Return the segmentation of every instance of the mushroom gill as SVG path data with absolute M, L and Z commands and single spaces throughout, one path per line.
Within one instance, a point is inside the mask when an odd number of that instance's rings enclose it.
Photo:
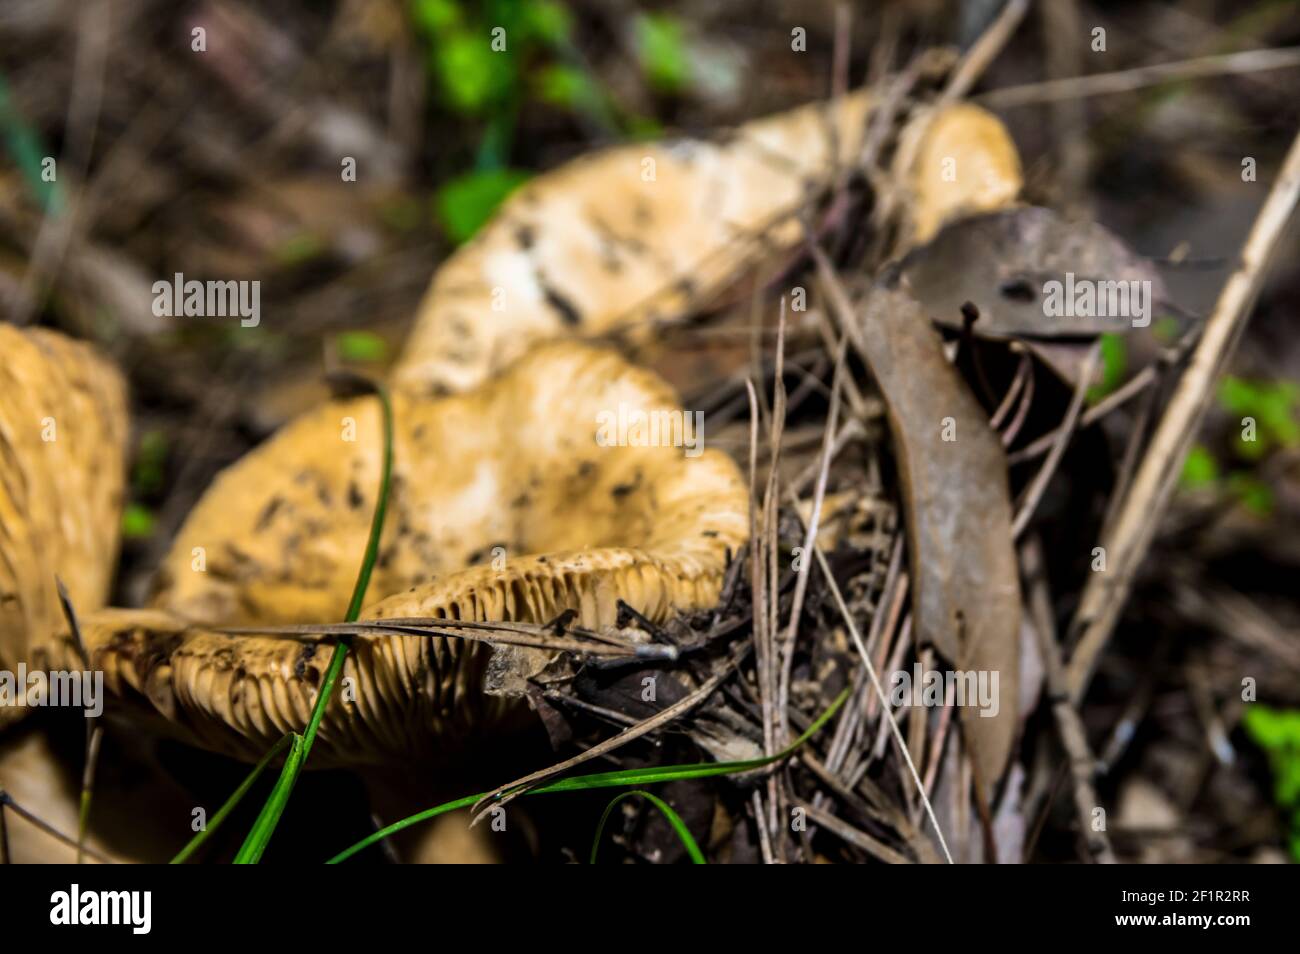
M 748 495 L 735 464 L 722 452 L 673 446 L 684 411 L 669 386 L 608 350 L 571 343 L 542 345 L 475 392 L 436 399 L 394 393 L 395 447 L 389 512 L 369 593 L 384 597 L 363 610 L 362 619 L 413 617 L 544 623 L 572 609 L 583 626 L 613 625 L 620 599 L 655 622 L 715 602 L 728 558 L 748 537 Z M 104 669 L 109 693 L 134 701 L 195 742 L 231 754 L 254 758 L 285 732 L 303 729 L 330 653 L 313 641 L 214 632 L 215 625 L 332 622 L 342 619 L 364 548 L 380 473 L 381 419 L 373 397 L 331 402 L 295 422 L 220 475 L 178 533 L 151 610 L 109 610 L 85 616 L 81 628 L 95 668 Z M 357 638 L 319 733 L 321 762 L 367 763 L 455 747 L 469 734 L 520 711 L 520 701 L 483 692 L 492 650 L 482 643 L 435 637 L 366 634 Z M 600 430 L 620 416 L 632 425 L 623 434 Z M 635 424 L 668 423 L 657 436 Z

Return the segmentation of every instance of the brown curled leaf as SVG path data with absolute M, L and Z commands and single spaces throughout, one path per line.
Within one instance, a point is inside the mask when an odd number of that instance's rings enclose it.
M 620 599 L 656 623 L 715 601 L 728 557 L 747 539 L 747 492 L 734 463 L 721 452 L 664 445 L 677 436 L 665 430 L 654 447 L 628 414 L 683 411 L 676 397 L 657 377 L 627 364 L 612 351 L 570 343 L 545 344 L 475 392 L 437 399 L 394 393 L 395 432 L 393 490 L 364 620 L 421 617 L 545 623 L 572 609 L 585 627 L 615 625 Z M 177 534 L 152 611 L 109 611 L 83 617 L 82 630 L 96 666 L 105 669 L 110 694 L 153 710 L 195 742 L 232 754 L 253 758 L 285 732 L 303 729 L 330 650 L 316 642 L 185 629 L 185 619 L 215 625 L 332 622 L 342 619 L 367 536 L 381 456 L 380 420 L 373 398 L 332 402 L 298 420 L 220 475 Z M 357 638 L 344 670 L 344 687 L 331 702 L 317 743 L 326 762 L 374 762 L 446 748 L 520 710 L 517 695 L 523 679 L 547 663 L 546 653 L 513 647 L 493 653 L 487 645 L 437 637 L 364 635 Z
M 1152 312 L 1167 298 L 1163 282 L 1151 263 L 1136 254 L 1110 231 L 1095 223 L 1069 221 L 1047 208 L 1023 207 L 971 217 L 949 224 L 928 244 L 909 253 L 900 266 L 904 283 L 928 317 L 950 327 L 961 328 L 963 303 L 974 303 L 980 315 L 973 329 L 980 336 L 998 338 L 1021 336 L 1046 338 L 1092 336 L 1108 332 L 1127 333 L 1135 327 L 1129 318 L 1049 314 L 1047 284 L 1059 281 L 1062 305 L 1073 286 L 1077 303 L 1082 282 L 1150 282 L 1141 290 Z M 1134 302 L 1125 295 L 1131 310 Z M 1110 286 L 1105 286 L 1108 304 Z
M 912 243 L 928 242 L 943 225 L 955 218 L 1005 208 L 1015 201 L 1023 185 L 1020 160 L 1014 142 L 998 117 L 974 104 L 959 102 L 922 113 L 903 129 L 896 162 L 911 164 L 898 178 L 911 184 L 912 203 L 908 210 Z
M 1005 454 L 978 402 L 944 355 L 940 337 L 909 294 L 877 285 L 869 294 L 853 339 L 879 385 L 886 404 L 902 484 L 914 594 L 914 628 L 921 642 L 931 644 L 958 670 L 998 674 L 997 714 L 984 716 L 977 704 L 969 703 L 960 711 L 986 787 L 995 784 L 1009 755 L 1016 728 L 1021 605 L 1017 567 L 1011 533 L 1011 512 Z
M 44 329 L 21 329 L 0 323 L 0 669 L 13 670 L 54 637 L 64 620 L 54 578 L 62 578 L 78 611 L 95 609 L 105 601 L 117 554 L 127 432 L 126 391 L 121 375 L 89 346 Z M 0 707 L 0 722 L 24 709 Z

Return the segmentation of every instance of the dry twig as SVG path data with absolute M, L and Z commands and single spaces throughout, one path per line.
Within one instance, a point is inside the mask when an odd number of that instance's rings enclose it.
M 1108 641 L 1170 498 L 1185 457 L 1211 399 L 1215 381 L 1237 345 L 1263 283 L 1268 266 L 1300 198 L 1300 135 L 1296 136 L 1271 191 L 1255 221 L 1241 253 L 1240 264 L 1224 286 L 1187 367 L 1155 431 L 1147 452 L 1110 530 L 1103 539 L 1109 570 L 1090 576 L 1068 632 L 1079 639 L 1069 665 L 1070 697 L 1077 702 L 1085 692 L 1097 658 Z

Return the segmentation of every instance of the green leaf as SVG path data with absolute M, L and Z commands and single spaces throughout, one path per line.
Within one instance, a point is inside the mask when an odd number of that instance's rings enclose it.
M 569 40 L 572 29 L 572 19 L 568 9 L 552 0 L 532 0 L 523 4 L 520 13 L 520 25 L 527 34 L 534 35 L 548 44 L 557 45 Z
M 1275 709 L 1255 702 L 1247 707 L 1242 718 L 1242 725 L 1253 741 L 1266 751 L 1274 777 L 1274 802 L 1288 815 L 1291 830 L 1288 844 L 1295 859 L 1300 862 L 1300 710 Z
M 443 93 L 449 105 L 460 113 L 481 114 L 512 82 L 511 60 L 504 54 L 492 51 L 488 34 L 458 30 L 438 43 L 434 49 L 434 63 Z
M 678 92 L 688 84 L 690 69 L 689 60 L 684 41 L 681 21 L 668 14 L 638 14 L 634 21 L 634 35 L 637 55 L 646 78 L 655 89 L 667 93 Z
M 649 792 L 640 789 L 620 794 L 610 801 L 601 815 L 593 840 L 589 863 L 595 865 L 604 829 L 608 819 L 614 808 L 621 802 L 632 797 L 641 797 L 651 802 L 666 818 L 685 847 L 694 865 L 707 863 L 697 843 L 682 819 L 666 802 Z
M 417 27 L 430 34 L 436 34 L 457 24 L 460 19 L 460 11 L 454 0 L 414 0 L 412 7 L 413 18 Z
M 64 197 L 57 181 L 46 181 L 44 173 L 44 161 L 48 156 L 34 128 L 28 124 L 11 104 L 6 84 L 0 78 L 0 134 L 13 161 L 23 175 L 29 190 L 37 200 L 42 209 L 51 214 L 60 214 L 64 207 Z
M 254 767 L 235 791 L 211 818 L 203 830 L 197 832 L 191 840 L 169 863 L 180 864 L 186 861 L 210 838 L 242 800 L 271 761 L 282 752 L 291 740 L 300 738 L 294 733 L 282 737 L 262 758 Z
M 359 330 L 343 332 L 336 337 L 335 344 L 339 357 L 346 361 L 372 363 L 382 362 L 386 358 L 388 350 L 387 342 L 381 337 L 373 332 Z
M 1090 403 L 1094 403 L 1113 391 L 1123 382 L 1127 368 L 1127 348 L 1125 340 L 1120 334 L 1106 333 L 1100 336 L 1102 367 L 1102 380 L 1089 390 L 1087 397 Z
M 166 435 L 161 429 L 153 428 L 144 433 L 141 437 L 132 472 L 132 486 L 136 496 L 147 496 L 160 490 L 164 481 L 164 471 L 168 448 Z
M 1260 460 L 1274 446 L 1290 448 L 1300 445 L 1300 422 L 1296 418 L 1297 399 L 1300 395 L 1300 386 L 1290 381 L 1275 382 L 1253 381 L 1227 375 L 1219 385 L 1219 404 L 1231 415 L 1254 419 L 1256 432 L 1253 440 L 1247 440 L 1238 432 L 1235 450 L 1240 458 L 1250 461 Z
M 1253 703 L 1245 708 L 1242 718 L 1242 725 L 1252 740 L 1262 748 L 1273 751 L 1292 749 L 1300 754 L 1300 709 L 1278 709 L 1259 703 Z
M 1268 484 L 1253 475 L 1237 470 L 1228 476 L 1228 488 L 1246 508 L 1260 516 L 1270 516 L 1274 508 L 1274 497 L 1272 489 Z
M 336 644 L 303 735 L 293 734 L 289 753 L 276 784 L 235 857 L 236 864 L 255 864 L 259 862 L 276 829 L 312 747 L 329 700 L 340 676 L 351 645 L 351 636 L 344 636 Z M 387 391 L 381 386 L 376 386 L 376 394 L 381 404 L 383 427 L 383 455 L 379 491 L 365 551 L 347 612 L 346 621 L 354 621 L 358 618 L 376 561 L 390 493 L 393 450 L 393 411 Z
M 664 127 L 658 120 L 652 117 L 633 115 L 627 121 L 629 136 L 638 141 L 648 141 L 662 138 L 664 134 Z
M 1181 484 L 1185 489 L 1193 490 L 1212 485 L 1218 478 L 1219 470 L 1218 465 L 1213 455 L 1204 445 L 1196 444 L 1190 449 L 1181 474 Z
M 127 505 L 122 516 L 122 536 L 128 539 L 137 539 L 146 538 L 152 535 L 155 525 L 155 517 L 152 511 L 143 504 L 132 502 Z
M 490 169 L 463 174 L 444 183 L 435 197 L 435 207 L 439 221 L 448 236 L 458 243 L 466 242 L 489 219 L 506 197 L 530 177 L 526 171 L 510 169 Z
M 582 70 L 566 65 L 554 64 L 545 67 L 539 71 L 535 79 L 536 93 L 539 99 L 549 104 L 571 109 L 590 103 L 598 94 L 589 78 Z

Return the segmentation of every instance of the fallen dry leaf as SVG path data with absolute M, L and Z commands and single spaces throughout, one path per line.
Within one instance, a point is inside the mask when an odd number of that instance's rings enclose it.
M 998 674 L 997 714 L 983 717 L 978 708 L 968 705 L 960 713 L 986 787 L 996 783 L 1008 758 L 1017 728 L 1021 604 L 1017 563 L 1013 546 L 1006 460 L 1000 440 L 963 380 L 944 356 L 941 339 L 914 299 L 901 290 L 878 285 L 869 292 L 853 335 L 855 344 L 878 383 L 885 400 L 903 492 L 914 593 L 914 628 L 921 642 L 931 644 L 956 668 Z
M 1147 301 L 1152 311 L 1166 298 L 1163 282 L 1153 266 L 1103 227 L 1095 223 L 1069 221 L 1047 208 L 1021 207 L 972 217 L 949 224 L 928 244 L 909 253 L 900 265 L 903 282 L 928 317 L 950 327 L 962 327 L 962 304 L 972 302 L 980 313 L 973 330 L 982 337 L 1022 336 L 1049 338 L 1099 335 L 1106 332 L 1126 333 L 1134 327 L 1132 320 L 1121 317 L 1055 316 L 1047 314 L 1045 284 L 1054 281 L 1062 282 L 1062 298 L 1068 290 L 1067 282 L 1150 282 Z

